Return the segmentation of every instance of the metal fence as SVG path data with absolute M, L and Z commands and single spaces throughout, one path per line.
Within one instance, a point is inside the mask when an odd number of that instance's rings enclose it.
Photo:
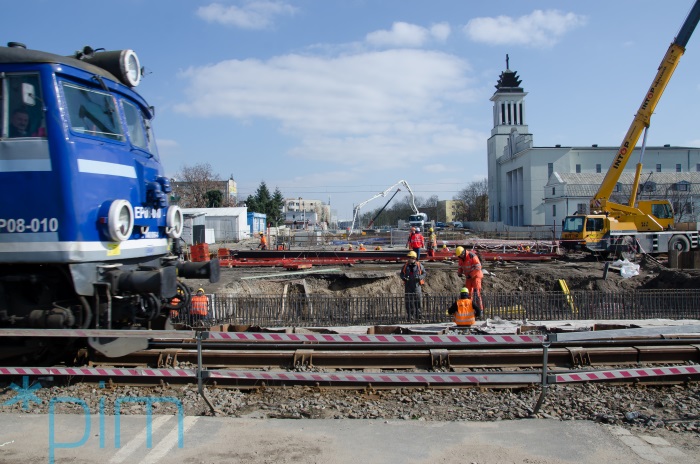
M 286 296 L 272 295 L 249 296 L 227 295 L 212 295 L 210 299 L 211 308 L 207 317 L 196 321 L 185 313 L 176 321 L 186 325 L 206 327 L 219 324 L 274 326 L 335 326 L 408 323 L 403 294 L 349 297 L 295 294 Z M 508 320 L 570 320 L 651 319 L 655 318 L 674 319 L 700 319 L 700 290 L 631 290 L 618 292 L 574 291 L 567 295 L 561 292 L 489 292 L 483 294 L 484 316 L 492 319 L 496 317 Z M 447 322 L 452 319 L 445 312 L 455 300 L 455 295 L 424 295 L 422 299 L 422 322 Z

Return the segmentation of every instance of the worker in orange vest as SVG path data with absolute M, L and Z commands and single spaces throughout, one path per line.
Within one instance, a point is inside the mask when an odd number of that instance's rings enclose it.
M 208 298 L 204 293 L 203 288 L 199 288 L 196 293 L 191 299 L 190 313 L 192 316 L 192 321 L 194 322 L 201 321 L 207 317 L 208 313 L 209 302 Z
M 458 246 L 455 251 L 455 255 L 458 257 L 459 263 L 458 276 L 465 276 L 466 278 L 464 286 L 468 289 L 471 294 L 474 308 L 479 312 L 483 309 L 483 304 L 481 296 L 481 291 L 483 275 L 482 266 L 478 257 L 473 251 L 467 251 L 463 246 Z
M 175 321 L 179 319 L 181 306 L 181 300 L 179 294 L 171 299 L 169 306 L 170 310 L 169 311 L 169 316 L 172 321 Z
M 460 290 L 460 296 L 458 300 L 454 302 L 447 312 L 453 316 L 453 320 L 458 327 L 468 327 L 475 324 L 477 315 L 481 318 L 481 311 L 477 310 L 475 313 L 468 289 L 465 287 Z
M 259 249 L 263 250 L 267 250 L 267 241 L 264 233 L 261 232 L 260 235 L 260 242 L 258 246 Z
M 413 251 L 409 251 L 407 255 L 407 261 L 402 268 L 400 275 L 405 285 L 405 306 L 407 314 L 409 320 L 418 320 L 421 318 L 422 296 L 422 291 L 421 287 L 425 284 L 426 274 L 425 268 L 417 260 L 417 254 Z

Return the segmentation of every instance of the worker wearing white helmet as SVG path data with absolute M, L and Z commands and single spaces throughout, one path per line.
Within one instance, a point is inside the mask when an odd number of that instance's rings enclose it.
M 426 272 L 424 267 L 417 259 L 417 254 L 413 251 L 409 251 L 407 255 L 407 261 L 402 268 L 400 275 L 405 287 L 405 306 L 408 319 L 417 321 L 421 318 L 422 298 L 422 293 L 421 286 L 425 284 Z
M 454 250 L 459 262 L 458 276 L 466 278 L 464 286 L 468 289 L 472 297 L 473 304 L 478 316 L 483 308 L 483 304 L 481 294 L 481 285 L 483 277 L 482 266 L 478 256 L 475 252 L 466 250 L 463 246 L 459 246 Z

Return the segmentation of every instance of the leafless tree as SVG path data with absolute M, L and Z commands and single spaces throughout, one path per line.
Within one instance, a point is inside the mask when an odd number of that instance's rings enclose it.
M 486 178 L 469 183 L 464 189 L 461 189 L 453 199 L 461 201 L 464 209 L 462 219 L 469 221 L 487 221 L 488 189 L 488 183 Z
M 214 173 L 209 163 L 200 163 L 193 166 L 183 166 L 177 175 L 173 184 L 174 195 L 178 200 L 179 206 L 188 208 L 199 208 L 208 206 L 207 192 L 221 189 L 222 182 L 218 174 Z M 224 201 L 228 200 L 228 192 L 225 192 Z

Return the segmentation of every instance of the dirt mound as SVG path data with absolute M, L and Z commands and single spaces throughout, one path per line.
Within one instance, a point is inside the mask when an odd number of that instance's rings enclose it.
M 700 271 L 668 269 L 655 260 L 645 259 L 640 260 L 639 275 L 624 279 L 618 268 L 610 267 L 605 274 L 605 263 L 582 258 L 570 260 L 566 259 L 538 262 L 487 262 L 483 264 L 485 272 L 483 283 L 483 292 L 560 291 L 559 279 L 564 279 L 570 290 L 586 290 L 604 292 L 640 289 L 700 289 Z M 205 281 L 195 281 L 188 284 L 196 286 L 202 285 L 208 293 L 216 293 L 246 295 L 279 295 L 285 293 L 304 293 L 343 296 L 359 296 L 403 293 L 403 285 L 398 276 L 402 263 L 378 264 L 374 263 L 330 268 L 315 266 L 312 273 L 291 273 L 282 268 L 237 268 L 221 270 L 221 281 L 215 285 Z M 457 275 L 457 264 L 453 262 L 424 262 L 428 275 L 423 291 L 429 294 L 457 294 L 464 282 Z

